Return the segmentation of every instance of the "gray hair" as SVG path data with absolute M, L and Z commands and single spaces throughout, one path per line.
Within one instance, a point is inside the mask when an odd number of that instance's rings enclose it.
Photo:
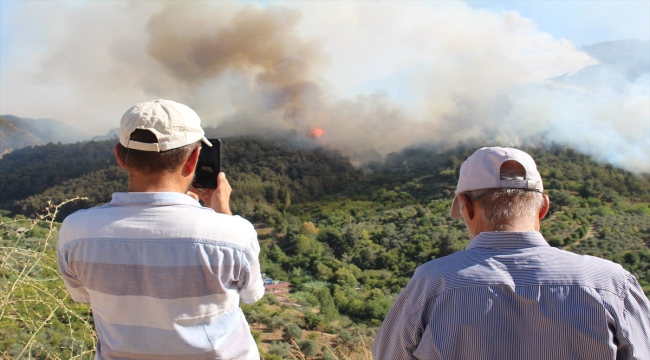
M 492 188 L 469 191 L 464 193 L 471 201 L 480 205 L 479 208 L 485 218 L 492 226 L 494 231 L 500 231 L 505 230 L 506 226 L 516 219 L 528 219 L 533 220 L 537 218 L 540 210 L 544 204 L 544 198 L 540 192 L 528 190 L 518 189 Z M 509 169 L 501 172 L 501 180 L 524 180 L 525 173 L 518 169 Z

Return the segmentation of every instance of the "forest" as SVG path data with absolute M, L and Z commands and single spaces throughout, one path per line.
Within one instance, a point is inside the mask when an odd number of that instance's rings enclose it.
M 299 146 L 289 141 L 240 137 L 223 139 L 223 168 L 233 188 L 232 211 L 250 220 L 257 228 L 261 249 L 262 271 L 271 279 L 291 282 L 291 292 L 287 298 L 269 295 L 254 305 L 242 305 L 264 359 L 369 359 L 369 348 L 382 319 L 419 264 L 465 249 L 469 239 L 462 221 L 450 219 L 448 212 L 462 162 L 479 146 L 464 143 L 452 149 L 429 146 L 412 147 L 388 155 L 385 160 L 355 168 L 347 157 L 337 151 L 314 146 Z M 126 190 L 126 173 L 117 166 L 112 153 L 113 141 L 50 144 L 17 150 L 0 158 L 0 246 L 1 271 L 0 354 L 8 358 L 90 358 L 96 339 L 89 307 L 71 302 L 56 271 L 55 250 L 56 230 L 63 219 L 72 212 L 110 201 L 112 192 Z M 550 213 L 542 223 L 542 232 L 552 246 L 581 254 L 593 255 L 618 262 L 638 278 L 648 296 L 650 292 L 650 175 L 631 173 L 597 161 L 572 149 L 557 145 L 522 148 L 535 158 L 552 204 Z M 82 197 L 56 208 L 61 202 Z

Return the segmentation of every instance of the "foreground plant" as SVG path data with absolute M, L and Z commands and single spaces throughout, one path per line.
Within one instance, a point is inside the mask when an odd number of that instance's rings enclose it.
M 55 240 L 59 225 L 54 221 L 62 206 L 71 202 L 87 198 L 76 197 L 54 205 L 49 201 L 44 213 L 33 219 L 17 218 L 9 220 L 0 217 L 0 330 L 0 355 L 4 359 L 34 358 L 41 359 L 89 359 L 93 357 L 97 338 L 89 305 L 75 303 L 70 299 L 58 270 L 56 257 Z

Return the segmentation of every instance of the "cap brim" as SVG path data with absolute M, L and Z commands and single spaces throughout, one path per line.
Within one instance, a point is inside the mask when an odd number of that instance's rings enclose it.
M 207 146 L 211 147 L 213 146 L 211 142 L 204 136 L 205 137 L 202 137 L 201 141 L 207 145 Z
M 461 206 L 460 200 L 458 199 L 458 195 L 456 195 L 452 201 L 452 205 L 450 211 L 450 217 L 453 219 L 457 219 L 462 217 Z

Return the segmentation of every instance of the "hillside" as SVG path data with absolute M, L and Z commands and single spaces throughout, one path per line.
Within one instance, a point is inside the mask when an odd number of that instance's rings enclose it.
M 14 150 L 30 146 L 39 145 L 49 143 L 72 143 L 88 139 L 90 136 L 84 132 L 59 121 L 52 119 L 36 119 L 22 118 L 12 115 L 0 115 L 0 157 Z
M 269 250 L 269 272 L 275 277 L 295 282 L 305 282 L 292 275 L 294 266 L 309 272 L 312 279 L 317 264 L 306 262 L 297 266 L 271 250 L 276 249 L 296 249 L 304 223 L 313 223 L 317 230 L 310 246 L 324 246 L 324 253 L 330 253 L 334 260 L 353 264 L 360 270 L 391 271 L 402 278 L 392 285 L 391 292 L 395 292 L 417 265 L 437 256 L 462 249 L 468 238 L 462 223 L 448 218 L 447 213 L 461 163 L 476 147 L 466 146 L 443 150 L 432 147 L 409 148 L 389 155 L 384 163 L 367 164 L 372 172 L 364 175 L 337 152 L 318 148 L 297 148 L 290 142 L 237 137 L 224 139 L 224 169 L 234 189 L 232 200 L 234 211 L 269 229 L 274 236 L 267 239 Z M 525 148 L 536 159 L 552 204 L 550 217 L 543 224 L 543 231 L 552 244 L 611 259 L 620 258 L 628 251 L 648 251 L 647 217 L 650 213 L 650 176 L 634 174 L 606 164 L 599 164 L 588 156 L 564 147 Z M 17 214 L 34 216 L 50 201 L 56 203 L 75 196 L 84 196 L 89 199 L 62 207 L 58 220 L 76 210 L 110 201 L 111 193 L 126 188 L 126 174 L 116 166 L 112 153 L 113 140 L 65 145 L 52 144 L 17 151 L 0 160 L 0 192 L 5 208 Z M 601 224 L 619 224 L 625 231 Z
M 268 296 L 256 304 L 242 306 L 265 359 L 298 358 L 298 349 L 310 359 L 370 359 L 365 352 L 395 297 L 407 282 L 417 266 L 429 260 L 462 250 L 469 241 L 463 222 L 449 218 L 448 211 L 462 161 L 475 150 L 475 146 L 461 146 L 451 149 L 428 147 L 409 148 L 389 155 L 383 163 L 367 164 L 365 174 L 353 167 L 347 158 L 335 151 L 297 146 L 290 142 L 239 137 L 224 139 L 224 169 L 233 187 L 233 210 L 252 221 L 257 229 L 261 247 L 262 271 L 272 278 L 293 284 L 289 297 Z M 552 204 L 551 211 L 540 229 L 551 245 L 582 254 L 590 254 L 616 261 L 637 276 L 646 293 L 650 295 L 650 176 L 634 174 L 594 160 L 571 149 L 551 146 L 525 149 L 536 159 Z M 16 228 L 30 226 L 23 216 L 42 214 L 48 200 L 61 201 L 78 195 L 89 198 L 63 206 L 58 220 L 71 211 L 109 201 L 111 192 L 125 189 L 125 174 L 110 158 L 113 141 L 66 145 L 49 145 L 19 150 L 0 161 L 0 193 L 22 193 L 4 202 L 18 223 L 4 230 L 5 244 L 21 244 Z M 80 306 L 58 317 L 34 335 L 41 347 L 54 355 L 66 351 L 92 351 L 92 336 L 86 336 L 92 317 L 86 307 Z M 18 354 L 37 326 L 11 326 L 12 337 L 0 333 L 0 350 Z M 29 182 L 22 188 L 11 187 L 20 178 L 4 181 L 12 171 L 4 172 L 8 165 L 18 172 L 21 163 L 31 164 L 20 177 L 28 178 L 38 171 L 45 183 Z M 23 231 L 25 248 L 39 245 L 45 230 Z M 1 328 L 22 321 L 0 316 Z M 51 277 L 55 263 L 46 263 L 49 268 L 41 271 Z M 66 329 L 65 320 L 74 325 L 74 336 Z M 20 292 L 14 291 L 15 302 L 25 301 Z M 38 315 L 43 322 L 48 315 L 46 306 Z M 26 317 L 30 314 L 16 307 L 15 312 Z M 59 278 L 47 286 L 63 286 Z M 65 300 L 65 310 L 77 306 Z M 76 171 L 75 176 L 67 175 L 66 167 Z M 77 320 L 70 320 L 71 314 L 81 314 Z
M 271 142 L 248 138 L 224 138 L 223 153 L 223 168 L 231 182 L 237 189 L 233 195 L 234 208 L 256 219 L 258 213 L 274 207 L 281 209 L 292 202 L 302 202 L 317 199 L 323 195 L 342 191 L 362 174 L 354 168 L 347 159 L 336 152 L 317 148 L 294 150 L 285 142 L 279 141 Z M 73 211 L 110 201 L 111 194 L 116 191 L 123 191 L 126 187 L 126 174 L 118 168 L 113 153 L 114 140 L 61 145 L 50 144 L 16 151 L 0 160 L 0 200 L 7 204 L 14 204 L 8 207 L 17 214 L 34 215 L 46 205 L 48 200 L 59 202 L 72 196 L 87 196 L 89 200 L 68 205 L 61 210 L 61 219 Z
M 0 159 L 0 202 L 12 201 L 26 198 L 32 195 L 38 194 L 69 179 L 73 179 L 97 170 L 117 165 L 112 150 L 115 144 L 114 142 L 83 142 L 85 143 L 65 144 L 59 145 L 51 143 L 43 145 L 25 148 L 16 150 Z
M 2 117 L 0 117 L 0 158 L 6 154 L 16 149 L 28 146 L 36 145 L 41 143 L 40 139 Z

